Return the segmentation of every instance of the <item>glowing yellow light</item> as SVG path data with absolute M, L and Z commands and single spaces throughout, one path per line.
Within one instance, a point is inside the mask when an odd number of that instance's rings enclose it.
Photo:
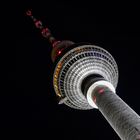
M 58 93 L 57 95 L 60 97 L 62 96 Z

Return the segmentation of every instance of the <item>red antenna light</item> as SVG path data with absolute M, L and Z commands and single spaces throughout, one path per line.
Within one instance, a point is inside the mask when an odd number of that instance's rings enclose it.
M 103 94 L 104 92 L 104 88 L 100 89 L 98 92 L 99 94 Z
M 58 54 L 61 54 L 61 51 L 58 51 Z
M 26 13 L 27 16 L 31 16 L 32 15 L 32 11 L 30 10 L 29 9 Z

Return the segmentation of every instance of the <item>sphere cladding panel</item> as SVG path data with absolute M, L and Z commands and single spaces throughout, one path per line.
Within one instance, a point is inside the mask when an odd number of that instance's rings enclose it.
M 60 60 L 57 64 L 54 72 L 53 81 L 55 91 L 58 96 L 62 98 L 66 98 L 67 100 L 63 103 L 73 108 L 86 110 L 87 109 L 91 109 L 94 108 L 90 106 L 86 98 L 83 94 L 81 90 L 81 84 L 84 78 L 91 74 L 99 74 L 102 76 L 116 88 L 118 80 L 118 68 L 116 63 L 114 59 L 111 54 L 104 49 L 100 47 L 93 45 L 83 45 L 75 48 L 66 53 Z

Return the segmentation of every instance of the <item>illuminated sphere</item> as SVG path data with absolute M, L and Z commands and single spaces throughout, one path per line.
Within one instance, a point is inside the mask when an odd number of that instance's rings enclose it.
M 53 83 L 55 91 L 57 95 L 61 99 L 59 103 L 63 103 L 72 108 L 84 110 L 91 109 L 93 108 L 88 102 L 86 97 L 81 90 L 82 82 L 87 76 L 95 74 L 101 75 L 105 80 L 109 82 L 116 88 L 118 81 L 118 68 L 116 63 L 114 59 L 111 54 L 104 49 L 100 47 L 93 45 L 80 45 L 66 52 L 60 59 L 57 64 L 55 68 L 53 79 Z

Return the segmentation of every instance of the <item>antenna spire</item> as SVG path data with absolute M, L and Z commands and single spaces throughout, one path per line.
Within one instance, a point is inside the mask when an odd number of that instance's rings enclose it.
M 52 34 L 49 28 L 48 27 L 44 27 L 41 20 L 36 19 L 32 14 L 32 10 L 27 10 L 26 13 L 26 15 L 30 17 L 33 21 L 36 27 L 36 28 L 40 29 L 40 31 L 43 37 L 47 38 L 50 43 L 51 43 L 52 47 L 55 47 L 58 43 L 62 42 L 57 40 L 56 40 Z

